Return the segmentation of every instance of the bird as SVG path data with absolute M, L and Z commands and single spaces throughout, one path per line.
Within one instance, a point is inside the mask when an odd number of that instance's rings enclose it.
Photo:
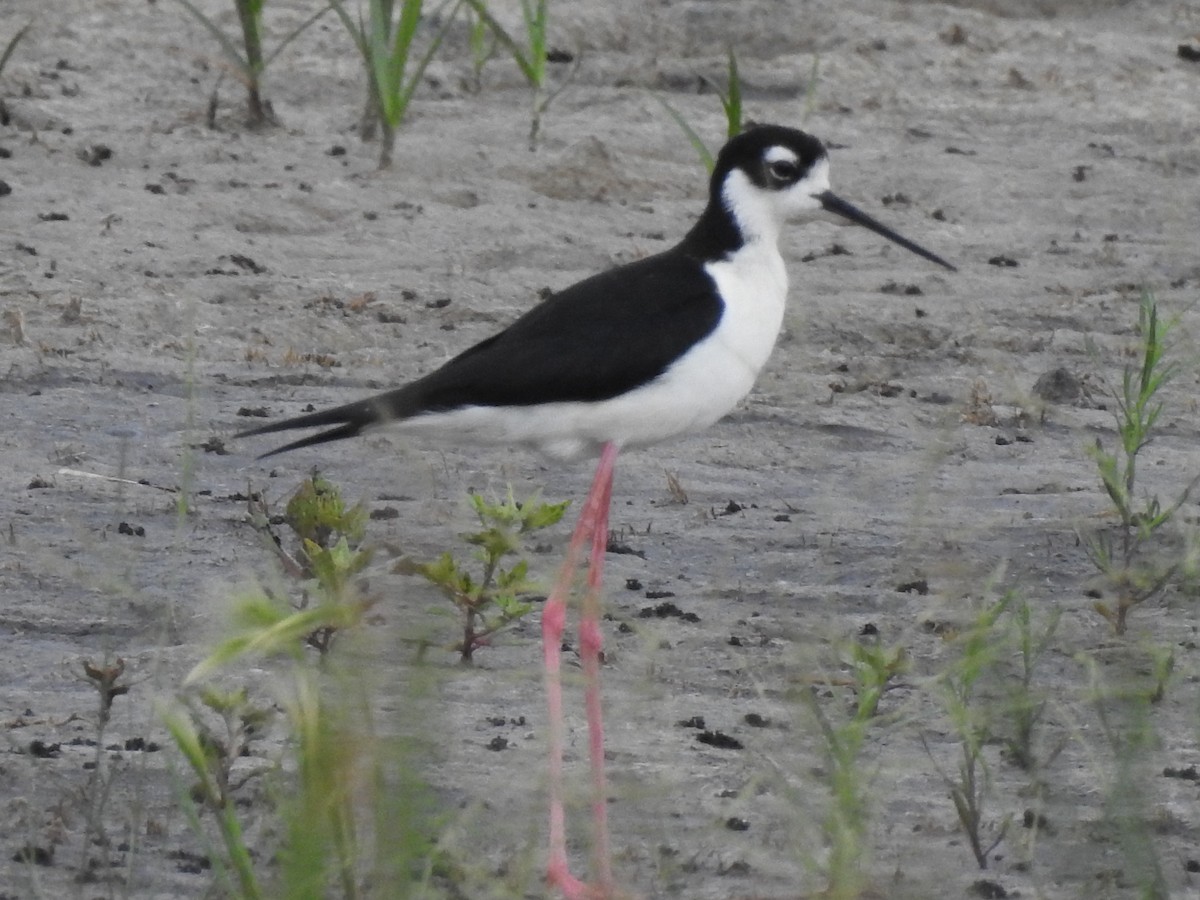
M 715 158 L 704 211 L 676 245 L 662 252 L 595 274 L 547 297 L 502 330 L 458 354 L 437 369 L 401 387 L 337 407 L 271 423 L 239 433 L 238 438 L 309 428 L 324 429 L 264 453 L 263 457 L 349 438 L 385 424 L 410 435 L 450 438 L 458 442 L 529 447 L 557 459 L 598 457 L 597 467 L 561 567 L 542 611 L 543 664 L 548 714 L 549 846 L 545 880 L 567 900 L 596 900 L 617 895 L 608 846 L 601 695 L 601 585 L 617 453 L 706 429 L 727 414 L 749 393 L 772 351 L 782 326 L 789 282 L 779 242 L 786 223 L 828 217 L 861 226 L 951 272 L 957 269 L 941 257 L 902 236 L 831 191 L 829 153 L 818 138 L 788 126 L 763 124 L 748 128 L 727 141 Z M 563 726 L 560 656 L 569 596 L 585 545 L 590 543 L 589 564 L 579 610 L 579 654 L 583 670 L 592 780 L 593 847 L 590 882 L 572 875 L 567 854 L 562 786 Z

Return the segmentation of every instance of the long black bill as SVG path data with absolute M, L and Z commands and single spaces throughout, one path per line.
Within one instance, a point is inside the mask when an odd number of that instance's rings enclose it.
M 957 271 L 956 267 L 930 251 L 905 238 L 846 201 L 829 191 L 825 191 L 816 197 L 826 211 L 839 215 L 874 232 L 908 250 L 951 271 Z

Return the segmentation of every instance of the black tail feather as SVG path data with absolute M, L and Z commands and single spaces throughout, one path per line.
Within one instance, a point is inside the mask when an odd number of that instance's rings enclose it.
M 370 426 L 398 418 L 384 401 L 388 395 L 378 397 L 271 423 L 235 434 L 235 439 L 297 429 L 336 426 L 271 450 L 259 456 L 260 459 L 308 446 L 354 437 Z
M 356 436 L 364 429 L 360 423 L 351 422 L 336 428 L 320 432 L 273 449 L 258 456 L 257 459 L 263 459 L 304 447 Z M 245 434 L 252 434 L 255 432 L 248 432 Z

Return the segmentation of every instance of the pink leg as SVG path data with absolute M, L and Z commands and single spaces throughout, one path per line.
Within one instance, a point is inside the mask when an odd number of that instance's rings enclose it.
M 600 624 L 602 609 L 600 593 L 604 561 L 608 539 L 608 518 L 610 509 L 613 472 L 611 461 L 605 474 L 597 519 L 593 526 L 592 546 L 586 590 L 581 607 L 581 619 L 579 629 L 581 658 L 585 679 L 585 699 L 589 734 L 590 756 L 593 785 L 593 817 L 594 823 L 593 868 L 599 883 L 600 896 L 607 898 L 612 896 L 613 889 L 607 820 L 607 800 L 600 678 L 602 635 Z M 603 454 L 600 466 L 604 468 Z
M 596 845 L 598 854 L 603 847 L 604 863 L 599 869 L 604 897 L 612 886 L 608 861 L 606 815 L 603 792 L 604 786 L 602 732 L 599 697 L 599 587 L 604 549 L 607 541 L 607 519 L 617 447 L 609 442 L 603 448 L 592 486 L 569 544 L 565 561 L 543 611 L 542 628 L 550 755 L 549 768 L 550 813 L 549 818 L 550 855 L 546 880 L 569 900 L 581 900 L 595 895 L 588 886 L 570 874 L 566 851 L 562 780 L 564 732 L 560 667 L 561 644 L 566 615 L 566 603 L 584 541 L 592 537 L 592 561 L 584 612 L 585 619 L 590 607 L 594 612 L 590 631 L 581 623 L 581 650 L 587 682 L 588 719 L 592 750 L 594 788 L 598 793 L 594 802 L 598 804 Z M 599 776 L 595 769 L 597 753 L 600 761 Z

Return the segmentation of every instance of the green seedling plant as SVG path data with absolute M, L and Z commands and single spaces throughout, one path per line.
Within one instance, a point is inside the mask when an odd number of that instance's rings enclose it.
M 735 52 L 731 47 L 728 52 L 728 61 L 725 86 L 720 85 L 705 76 L 703 80 L 713 88 L 719 98 L 724 113 L 726 125 L 726 139 L 730 139 L 741 133 L 745 128 L 741 81 Z M 688 139 L 707 171 L 711 174 L 715 166 L 715 156 L 703 139 L 680 112 L 659 95 L 655 96 Z
M 1020 658 L 1019 678 L 1011 682 L 1008 709 L 1012 719 L 1012 733 L 1004 738 L 1009 759 L 1022 770 L 1033 771 L 1050 762 L 1066 745 L 1065 741 L 1061 743 L 1043 759 L 1037 754 L 1037 731 L 1045 710 L 1047 702 L 1035 686 L 1035 673 L 1038 662 L 1045 654 L 1057 630 L 1062 614 L 1061 609 L 1055 608 L 1040 622 L 1036 622 L 1028 599 L 1022 598 L 1010 606 L 1011 617 Z
M 863 861 L 869 822 L 866 799 L 868 784 L 862 773 L 860 758 L 865 740 L 889 681 L 907 665 L 903 647 L 890 651 L 880 646 L 855 643 L 852 650 L 851 665 L 855 700 L 849 717 L 840 722 L 834 723 L 817 702 L 815 695 L 807 690 L 803 695 L 818 724 L 823 741 L 833 802 L 822 826 L 829 852 L 826 868 L 828 883 L 822 895 L 837 900 L 853 900 L 862 896 L 865 885 Z
M 361 546 L 368 517 L 362 503 L 349 507 L 333 484 L 316 473 L 300 484 L 279 520 L 271 519 L 261 495 L 251 495 L 251 520 L 267 537 L 286 574 L 303 586 L 299 603 L 258 588 L 235 601 L 226 634 L 188 676 L 179 703 L 165 715 L 170 734 L 200 786 L 190 793 L 198 808 L 213 810 L 239 897 L 265 896 L 230 796 L 246 781 L 233 782 L 229 768 L 262 724 L 245 691 L 223 692 L 207 683 L 220 671 L 246 658 L 267 660 L 282 670 L 275 705 L 282 708 L 291 739 L 285 744 L 290 757 L 271 768 L 294 781 L 280 803 L 285 835 L 278 853 L 280 896 L 317 899 L 329 896 L 331 881 L 340 885 L 340 897 L 353 898 L 364 896 L 362 867 L 366 851 L 358 836 L 361 813 L 356 807 L 363 783 L 382 762 L 367 731 L 352 724 L 344 702 L 331 700 L 325 673 L 332 663 L 333 637 L 358 631 L 374 600 L 358 593 L 357 578 L 371 557 Z M 300 546 L 294 554 L 270 531 L 273 520 L 287 524 Z M 220 736 L 205 723 L 215 713 L 225 726 Z M 322 665 L 313 665 L 313 648 Z
M 1152 799 L 1155 795 L 1153 778 L 1160 772 L 1154 763 L 1156 752 L 1162 749 L 1162 739 L 1152 720 L 1154 694 L 1145 690 L 1144 685 L 1124 679 L 1114 686 L 1105 683 L 1101 668 L 1094 659 L 1081 655 L 1080 660 L 1087 670 L 1094 704 L 1100 723 L 1100 731 L 1112 754 L 1113 762 L 1104 818 L 1112 828 L 1125 863 L 1121 873 L 1130 888 L 1129 896 L 1158 900 L 1172 896 L 1154 838 L 1156 813 Z
M 498 41 L 493 31 L 484 18 L 472 10 L 470 14 L 470 22 L 468 38 L 472 69 L 471 90 L 475 93 L 479 93 L 482 89 L 482 77 L 483 69 L 493 56 L 498 45 Z
M 250 898 L 265 896 L 232 798 L 250 777 L 269 772 L 288 781 L 279 804 L 285 835 L 278 851 L 280 896 L 315 899 L 328 897 L 331 879 L 340 885 L 340 897 L 364 897 L 359 868 L 366 851 L 358 837 L 357 819 L 376 810 L 357 810 L 355 803 L 363 794 L 362 783 L 380 762 L 372 735 L 350 724 L 350 711 L 342 698 L 331 698 L 325 665 L 314 666 L 310 635 L 323 629 L 341 634 L 360 628 L 365 607 L 348 603 L 321 603 L 300 609 L 257 589 L 234 602 L 229 632 L 186 678 L 180 701 L 164 717 L 171 735 L 197 781 L 189 795 L 198 808 L 214 812 L 225 849 L 226 863 L 235 876 L 239 896 Z M 268 719 L 263 709 L 251 703 L 244 689 L 226 693 L 208 683 L 219 672 L 245 659 L 268 661 L 278 674 L 274 681 L 277 698 L 267 708 L 282 708 L 290 740 L 285 742 L 284 758 L 234 781 L 230 768 Z M 206 717 L 215 713 L 224 725 L 221 733 L 206 724 Z
M 351 36 L 362 58 L 368 79 L 368 102 L 361 130 L 363 137 L 368 138 L 373 132 L 373 123 L 378 124 L 381 134 L 379 168 L 386 169 L 392 166 L 396 132 L 404 119 L 425 72 L 456 16 L 460 3 L 456 2 L 423 53 L 417 53 L 417 35 L 423 20 L 423 0 L 399 0 L 399 15 L 395 13 L 397 0 L 369 0 L 367 21 L 352 17 L 342 0 L 330 0 L 332 7 Z
M 368 513 L 362 502 L 348 508 L 336 486 L 315 472 L 300 485 L 288 502 L 281 522 L 287 524 L 299 544 L 295 552 L 289 552 L 283 539 L 272 531 L 273 521 L 262 495 L 249 492 L 248 508 L 250 520 L 279 561 L 284 573 L 306 585 L 300 603 L 301 611 L 310 610 L 310 616 L 296 618 L 292 624 L 313 623 L 307 642 L 323 654 L 329 651 L 340 627 L 339 623 L 356 621 L 373 603 L 373 599 L 360 595 L 355 584 L 372 557 L 372 550 L 362 546 Z
M 261 766 L 235 776 L 234 765 L 249 752 L 252 744 L 273 715 L 269 708 L 256 706 L 250 702 L 245 688 L 223 691 L 210 686 L 181 699 L 181 704 L 164 713 L 165 725 L 195 780 L 187 794 L 193 805 L 187 808 L 195 830 L 200 831 L 199 813 L 208 812 L 214 816 L 224 849 L 224 855 L 216 857 L 221 872 L 236 883 L 236 896 L 251 900 L 264 896 L 238 814 L 236 797 L 249 781 L 264 774 L 270 767 Z M 221 724 L 218 728 L 209 723 L 214 718 Z
M 329 8 L 323 7 L 286 35 L 270 53 L 264 51 L 264 24 L 263 17 L 266 0 L 232 0 L 239 19 L 241 35 L 240 45 L 237 38 L 228 34 L 211 18 L 204 13 L 190 0 L 177 0 L 216 40 L 233 73 L 247 89 L 248 122 L 253 128 L 277 124 L 271 104 L 264 96 L 262 82 L 266 69 L 285 48 L 320 18 Z
M 987 868 L 989 856 L 1004 839 L 1009 823 L 1007 816 L 997 827 L 995 836 L 990 842 L 985 839 L 987 797 L 992 785 L 982 750 L 992 735 L 992 727 L 985 714 L 978 708 L 977 693 L 981 680 L 994 664 L 997 645 L 996 623 L 1014 600 L 1014 595 L 1011 591 L 983 611 L 960 639 L 960 654 L 941 678 L 942 695 L 960 750 L 958 772 L 952 777 L 935 758 L 923 735 L 921 739 L 927 753 L 947 788 L 961 826 L 967 837 L 976 862 L 981 870 Z
M 1086 552 L 1115 596 L 1115 603 L 1096 602 L 1094 609 L 1111 624 L 1116 634 L 1124 634 L 1130 610 L 1157 595 L 1178 574 L 1185 560 L 1182 556 L 1171 562 L 1156 552 L 1156 536 L 1173 521 L 1200 479 L 1194 478 L 1171 503 L 1164 505 L 1157 495 L 1142 496 L 1137 479 L 1139 455 L 1153 439 L 1164 405 L 1159 392 L 1182 371 L 1178 362 L 1167 359 L 1167 338 L 1175 322 L 1161 322 L 1155 296 L 1148 288 L 1142 292 L 1139 308 L 1139 364 L 1124 369 L 1120 391 L 1113 391 L 1116 408 L 1114 414 L 1119 446 L 1110 452 L 1098 438 L 1090 453 L 1119 522 L 1115 529 L 1080 535 Z
M 536 150 L 541 130 L 542 118 L 550 105 L 573 79 L 579 68 L 581 56 L 576 51 L 572 69 L 556 88 L 549 90 L 547 77 L 550 54 L 548 42 L 549 16 L 549 0 L 521 0 L 522 24 L 524 29 L 523 42 L 509 33 L 490 11 L 486 0 L 464 0 L 478 18 L 485 23 L 501 46 L 508 52 L 530 88 L 531 100 L 531 119 L 528 139 L 530 151 Z
M 479 567 L 478 574 L 473 574 L 468 565 L 459 561 L 449 551 L 430 562 L 401 564 L 400 571 L 421 576 L 437 587 L 456 609 L 461 621 L 461 637 L 448 648 L 459 653 L 462 664 L 470 664 L 477 649 L 488 644 L 496 633 L 520 620 L 532 610 L 532 603 L 524 597 L 535 587 L 528 577 L 528 562 L 521 558 L 507 568 L 503 565 L 506 558 L 520 553 L 524 539 L 535 532 L 556 524 L 563 516 L 570 502 L 542 503 L 535 498 L 520 502 L 515 499 L 510 488 L 504 501 L 490 502 L 474 491 L 468 495 L 482 529 L 462 535 L 465 541 L 476 548 L 474 558 Z
M 1149 701 L 1153 704 L 1158 704 L 1165 698 L 1167 687 L 1175 670 L 1175 655 L 1172 647 L 1161 647 L 1159 648 L 1151 648 L 1149 652 L 1154 685 L 1149 694 Z

